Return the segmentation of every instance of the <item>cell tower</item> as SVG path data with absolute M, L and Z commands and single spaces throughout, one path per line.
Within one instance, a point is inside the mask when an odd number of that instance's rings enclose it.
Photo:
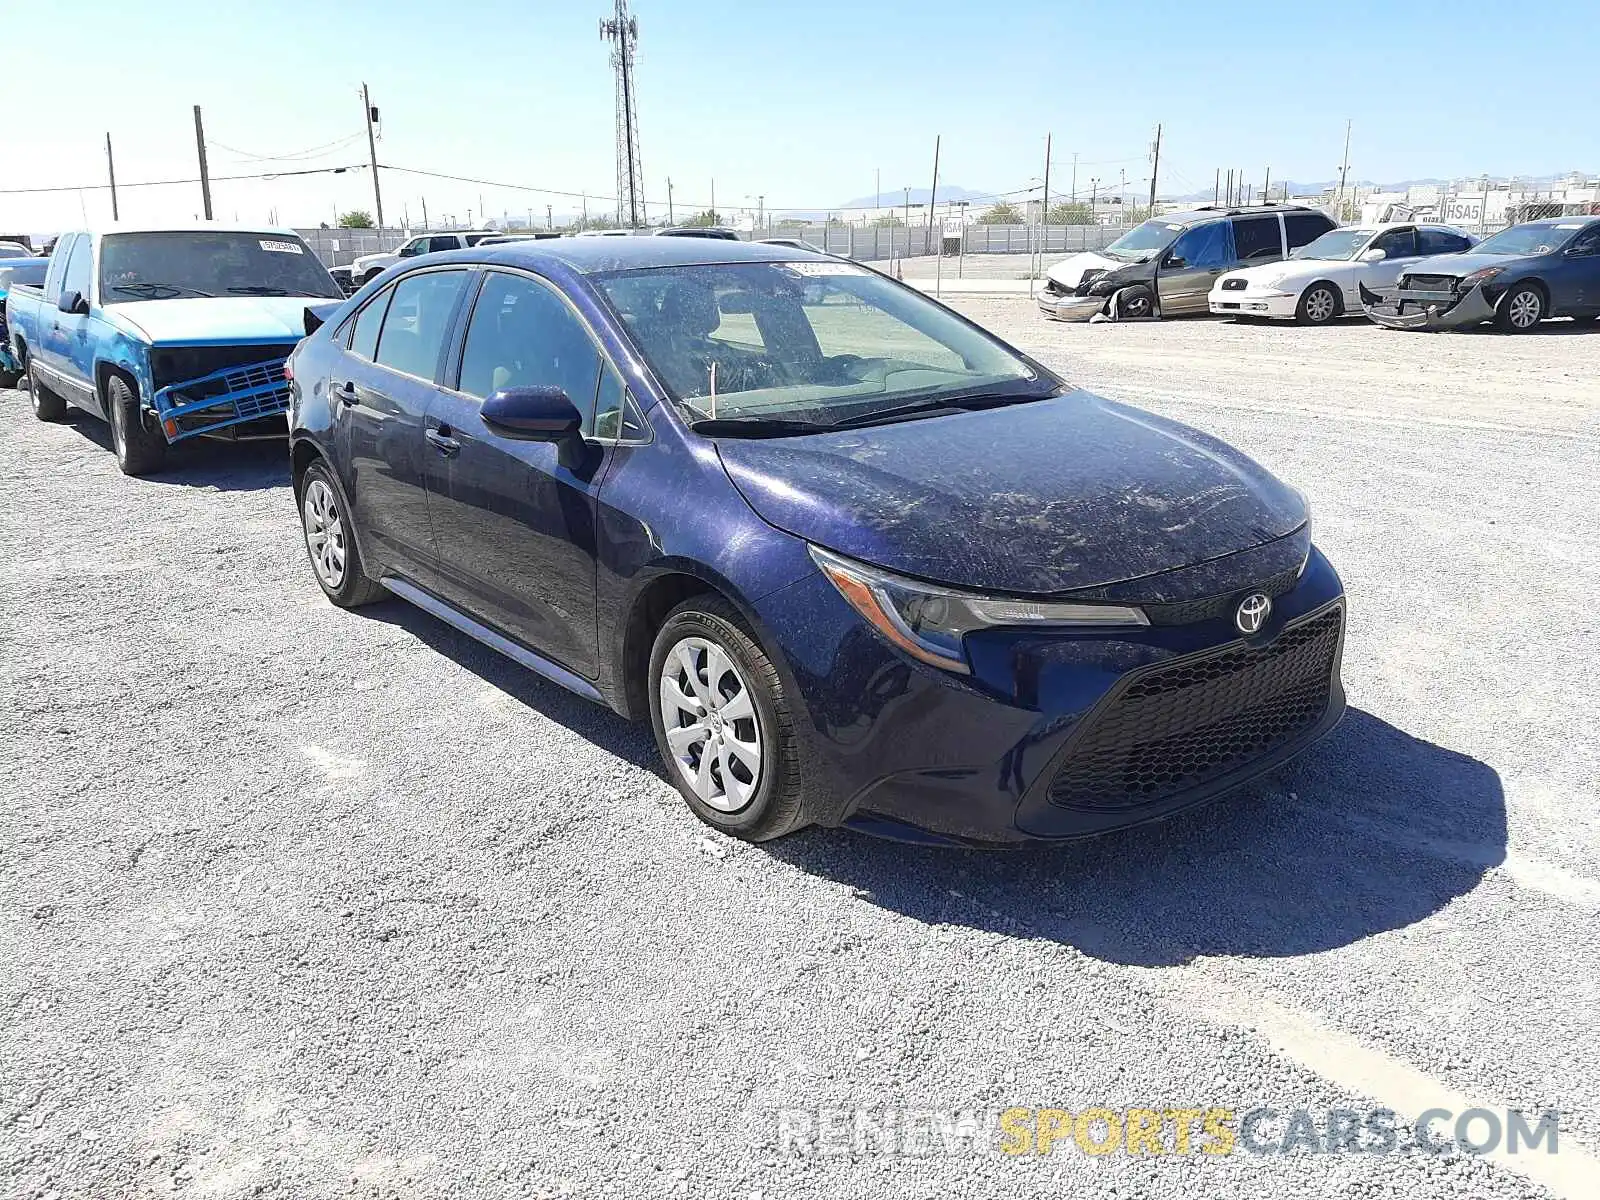
M 616 77 L 616 152 L 618 221 L 635 229 L 644 222 L 644 193 L 640 160 L 636 96 L 633 74 L 638 28 L 636 19 L 629 13 L 627 0 L 616 0 L 614 16 L 600 21 L 600 36 L 614 44 L 611 61 Z

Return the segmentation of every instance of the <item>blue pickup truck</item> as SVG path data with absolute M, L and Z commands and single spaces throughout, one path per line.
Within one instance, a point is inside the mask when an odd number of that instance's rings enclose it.
M 338 305 L 344 294 L 306 244 L 291 231 L 206 224 L 187 227 L 137 228 L 116 225 L 102 232 L 67 232 L 56 243 L 42 286 L 12 285 L 4 303 L 11 358 L 25 375 L 39 420 L 63 420 L 70 404 L 110 422 L 119 467 L 129 475 L 145 475 L 161 469 L 169 445 L 202 435 L 237 439 L 287 434 L 284 413 L 289 392 L 283 362 L 306 331 L 307 309 Z

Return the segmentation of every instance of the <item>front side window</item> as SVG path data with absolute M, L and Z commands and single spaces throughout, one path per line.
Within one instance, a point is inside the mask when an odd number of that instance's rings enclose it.
M 1417 253 L 1415 231 L 1409 228 L 1400 230 L 1391 230 L 1382 234 L 1373 241 L 1371 248 L 1384 251 L 1387 259 L 1392 260 L 1402 258 L 1415 257 Z
M 1237 260 L 1248 262 L 1259 262 L 1270 261 L 1282 257 L 1282 237 L 1277 215 L 1235 218 L 1233 225 Z
M 593 275 L 643 354 L 690 421 L 764 419 L 809 426 L 867 421 L 900 406 L 947 407 L 953 403 L 1032 399 L 1055 393 L 1060 382 L 1037 371 L 1007 348 L 934 303 L 872 271 L 844 262 L 769 262 L 663 267 Z
M 428 237 L 416 237 L 402 244 L 397 252 L 397 257 L 403 258 L 417 256 L 427 252 L 429 241 Z
M 75 292 L 85 299 L 89 298 L 91 274 L 92 240 L 89 236 L 80 236 L 75 240 L 63 274 L 60 292 L 58 298 L 63 298 Z
M 593 428 L 596 385 L 602 359 L 584 324 L 553 290 L 525 276 L 490 271 L 486 276 L 471 317 L 463 352 L 458 390 L 483 400 L 504 389 L 535 386 L 559 386 L 582 414 L 585 430 Z
M 374 361 L 390 369 L 430 381 L 435 377 L 441 352 L 467 271 L 424 271 L 406 277 L 396 284 L 384 318 Z
M 341 299 L 345 295 L 301 238 L 285 233 L 178 231 L 105 235 L 102 241 L 100 271 L 103 304 L 189 297 L 256 296 L 286 296 Z
M 77 239 L 76 234 L 66 234 L 58 241 L 50 256 L 46 274 L 45 294 L 51 301 L 59 300 L 61 282 L 71 250 Z
M 1179 237 L 1167 255 L 1175 269 L 1203 269 L 1221 267 L 1234 261 L 1232 241 L 1232 223 L 1223 219 L 1192 228 Z

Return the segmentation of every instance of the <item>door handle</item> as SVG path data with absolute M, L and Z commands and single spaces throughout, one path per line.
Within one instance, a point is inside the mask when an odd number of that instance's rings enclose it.
M 460 442 L 449 434 L 449 426 L 442 426 L 438 428 L 429 428 L 425 430 L 425 437 L 442 455 L 447 457 L 452 456 L 460 450 Z
M 354 404 L 359 403 L 355 385 L 348 381 L 333 389 L 333 394 L 345 404 Z

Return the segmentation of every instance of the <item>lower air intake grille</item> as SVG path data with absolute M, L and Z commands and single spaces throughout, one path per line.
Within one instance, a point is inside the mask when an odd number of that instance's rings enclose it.
M 1311 730 L 1326 711 L 1343 622 L 1342 607 L 1287 629 L 1265 647 L 1239 646 L 1157 667 L 1135 677 L 1073 737 L 1062 766 L 1049 788 L 1049 800 L 1058 806 L 1099 811 L 1124 809 L 1153 803 L 1205 785 L 1279 749 Z
M 1453 276 L 1433 274 L 1411 274 L 1405 278 L 1403 286 L 1410 289 L 1421 290 L 1454 291 L 1457 283 L 1457 278 Z

